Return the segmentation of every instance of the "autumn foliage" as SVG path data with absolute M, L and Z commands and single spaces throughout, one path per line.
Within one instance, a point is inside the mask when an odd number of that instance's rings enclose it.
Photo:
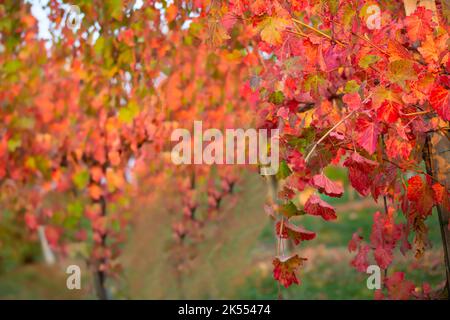
M 345 189 L 323 173 L 328 166 L 339 165 L 347 168 L 350 185 L 362 196 L 384 203 L 385 210 L 374 213 L 371 237 L 365 240 L 355 232 L 348 249 L 355 254 L 351 265 L 362 273 L 373 260 L 385 271 L 394 263 L 394 251 L 398 247 L 405 256 L 411 249 L 419 259 L 427 248 L 427 229 L 425 222 L 437 206 L 449 212 L 449 187 L 424 165 L 424 150 L 429 144 L 428 134 L 435 133 L 448 136 L 450 75 L 449 26 L 441 8 L 435 11 L 418 6 L 412 14 L 406 16 L 403 1 L 324 0 L 240 0 L 222 1 L 208 0 L 144 1 L 138 8 L 132 0 L 101 1 L 74 1 L 84 14 L 80 29 L 74 32 L 63 24 L 63 8 L 59 1 L 49 0 L 50 40 L 38 37 L 38 22 L 25 1 L 3 1 L 0 8 L 0 201 L 17 215 L 35 237 L 38 226 L 45 226 L 45 234 L 52 249 L 60 255 L 67 254 L 67 244 L 77 242 L 86 245 L 83 255 L 96 275 L 99 298 L 107 298 L 105 278 L 120 273 L 122 267 L 117 263 L 131 218 L 128 212 L 142 177 L 158 180 L 163 172 L 170 172 L 178 181 L 176 192 L 183 195 L 182 210 L 172 228 L 178 247 L 173 250 L 180 267 L 185 264 L 181 254 L 186 238 L 201 242 L 201 227 L 219 213 L 223 198 L 231 196 L 240 176 L 234 167 L 215 168 L 203 165 L 177 167 L 170 163 L 170 133 L 177 128 L 191 128 L 194 120 L 202 120 L 208 127 L 222 129 L 239 127 L 280 128 L 280 169 L 276 177 L 280 191 L 267 205 L 278 240 L 287 239 L 297 246 L 321 236 L 298 225 L 302 215 L 313 215 L 325 222 L 339 218 L 339 212 L 319 196 L 342 197 Z M 301 282 L 296 273 L 308 260 L 278 244 L 273 263 L 273 277 L 285 287 Z M 429 297 L 430 289 L 423 283 L 423 295 L 414 294 L 415 285 L 402 273 L 385 274 L 385 290 L 376 292 L 376 298 L 408 299 L 414 295 L 419 298 Z M 368 7 L 375 4 L 381 8 L 379 29 L 368 28 Z M 317 191 L 301 206 L 293 199 L 310 186 Z M 205 206 L 209 214 L 201 217 L 196 213 Z
M 365 272 L 372 254 L 377 265 L 386 270 L 393 262 L 393 250 L 399 245 L 404 254 L 413 247 L 417 258 L 421 257 L 426 246 L 427 229 L 424 222 L 437 204 L 448 208 L 448 189 L 422 168 L 423 148 L 428 132 L 446 133 L 450 119 L 448 25 L 443 16 L 420 6 L 410 15 L 406 17 L 402 1 L 381 2 L 380 28 L 374 30 L 368 26 L 368 7 L 379 3 L 372 1 L 237 1 L 216 8 L 227 31 L 253 35 L 254 48 L 261 52 L 264 69 L 253 76 L 258 78 L 257 85 L 249 86 L 247 92 L 249 97 L 258 92 L 257 120 L 261 128 L 281 128 L 282 156 L 285 170 L 277 176 L 283 180 L 279 203 L 274 204 L 277 234 L 282 238 L 289 237 L 297 246 L 301 241 L 315 238 L 290 222 L 293 216 L 306 214 L 320 216 L 326 221 L 338 218 L 334 208 L 315 194 L 310 196 L 303 208 L 297 209 L 292 201 L 294 195 L 309 186 L 331 197 L 341 197 L 344 190 L 324 175 L 323 171 L 328 165 L 340 163 L 347 168 L 351 184 L 360 195 L 373 197 L 377 201 L 384 201 L 386 211 L 374 213 L 372 234 L 367 243 L 355 233 L 348 249 L 357 252 L 352 264 L 358 271 Z M 286 286 L 299 282 L 292 272 L 300 267 L 299 258 L 295 254 L 288 258 L 274 260 L 274 277 Z M 389 298 L 407 298 L 414 287 L 403 281 L 403 275 L 395 274 L 386 281 Z M 402 224 L 395 217 L 399 210 L 405 216 Z M 409 243 L 409 233 L 414 233 L 414 246 Z M 408 179 L 404 176 L 409 172 L 416 174 Z

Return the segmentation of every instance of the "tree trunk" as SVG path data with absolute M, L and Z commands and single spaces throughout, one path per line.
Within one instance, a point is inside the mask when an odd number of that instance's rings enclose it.
M 279 185 L 278 180 L 277 180 L 275 175 L 269 175 L 271 176 L 266 176 L 266 180 L 268 188 L 268 195 L 267 193 L 268 198 L 271 203 L 280 205 L 280 202 L 278 198 L 278 193 Z M 278 239 L 278 236 L 275 231 L 275 238 L 276 242 L 280 241 L 281 246 L 284 250 L 284 254 L 289 254 L 293 252 L 294 251 L 294 247 L 292 241 L 289 241 L 289 239 Z
M 109 298 L 105 283 L 106 281 L 106 273 L 102 270 L 101 265 L 106 263 L 106 259 L 102 257 L 99 261 L 95 261 L 94 268 L 94 281 L 95 289 L 98 299 L 103 300 L 108 300 Z M 101 214 L 104 218 L 107 214 L 107 207 L 106 200 L 103 195 L 100 199 L 101 210 Z M 103 234 L 101 237 L 101 246 L 103 250 L 106 246 L 106 241 L 107 235 Z
M 56 260 L 55 256 L 52 250 L 49 245 L 48 241 L 45 234 L 45 226 L 40 225 L 38 228 L 38 234 L 44 259 L 44 260 L 47 265 L 51 265 L 55 264 Z
M 450 139 L 442 133 L 438 132 L 428 134 L 424 148 L 424 157 L 426 165 L 427 173 L 433 177 L 448 190 L 450 185 Z M 447 298 L 449 298 L 450 284 L 450 237 L 449 222 L 450 212 L 444 204 L 443 206 L 437 206 L 438 216 L 443 246 L 446 270 L 446 290 Z M 450 134 L 450 130 L 447 130 L 447 135 Z
M 444 132 L 434 132 L 427 135 L 423 151 L 423 157 L 425 161 L 427 173 L 430 175 L 448 190 L 450 186 L 450 142 L 449 138 L 450 130 Z M 450 213 L 445 206 L 437 206 L 438 215 L 443 247 L 446 271 L 446 291 L 447 299 L 450 298 L 450 259 L 450 238 L 449 221 Z M 405 11 L 406 15 L 410 15 L 416 10 L 417 6 L 422 6 L 433 11 L 434 13 L 433 19 L 438 22 L 439 20 L 439 14 L 435 0 L 404 0 Z M 443 10 L 441 5 L 438 7 Z
M 108 300 L 108 295 L 105 284 L 106 276 L 104 272 L 99 270 L 99 266 L 95 264 L 94 269 L 95 267 L 94 274 L 94 281 L 95 291 L 97 296 L 99 300 Z

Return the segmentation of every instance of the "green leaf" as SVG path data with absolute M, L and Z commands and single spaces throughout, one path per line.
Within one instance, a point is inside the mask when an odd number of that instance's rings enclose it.
M 110 0 L 106 2 L 108 7 L 108 12 L 111 16 L 112 17 L 120 21 L 122 18 L 122 6 L 123 8 L 122 0 Z
M 64 223 L 64 228 L 69 229 L 75 229 L 78 224 L 79 220 L 77 217 L 73 216 L 69 216 L 65 218 Z
M 306 146 L 306 142 L 302 137 L 298 137 L 294 135 L 286 135 L 285 138 L 286 138 L 289 145 L 295 148 L 300 150 L 300 149 L 305 147 Z
M 8 151 L 13 152 L 22 145 L 22 142 L 20 136 L 16 136 L 11 139 L 9 139 L 7 143 Z
M 48 178 L 51 174 L 50 169 L 51 165 L 50 160 L 43 156 L 39 155 L 37 156 L 36 157 L 36 166 L 39 171 L 46 177 Z
M 127 48 L 119 54 L 118 60 L 118 64 L 123 64 L 127 66 L 133 63 L 134 59 L 134 55 L 132 50 L 128 48 Z
M 280 163 L 279 169 L 277 174 L 277 178 L 281 180 L 287 178 L 292 172 L 285 161 L 283 159 Z
M 284 60 L 284 63 L 285 71 L 289 72 L 298 72 L 303 70 L 303 66 L 300 62 L 300 57 L 298 56 L 293 56 L 295 57 L 291 57 Z
M 112 230 L 117 231 L 115 232 L 120 232 L 121 228 L 120 222 L 118 220 L 114 220 L 111 222 L 111 226 Z
M 89 180 L 90 176 L 88 171 L 87 170 L 83 170 L 79 172 L 73 177 L 73 181 L 76 186 L 79 190 L 82 190 L 86 188 L 89 182 Z
M 353 8 L 351 4 L 349 4 L 344 7 L 343 12 L 342 22 L 347 31 L 353 21 L 356 14 L 356 12 Z
M 318 95 L 320 87 L 324 85 L 326 82 L 325 78 L 320 74 L 319 73 L 315 74 L 309 75 L 304 83 L 304 86 L 305 90 Z
M 351 80 L 346 83 L 344 90 L 345 93 L 354 93 L 359 91 L 360 87 L 360 86 L 355 80 Z
M 201 36 L 201 32 L 203 28 L 203 25 L 200 23 L 196 22 L 192 22 L 189 27 L 189 34 L 195 37 L 199 37 Z
M 82 201 L 78 200 L 75 200 L 75 201 L 68 204 L 67 209 L 68 213 L 72 216 L 79 218 L 82 216 L 84 209 Z
M 261 39 L 269 44 L 274 45 L 280 44 L 282 40 L 281 33 L 289 24 L 289 20 L 285 19 L 286 18 L 267 16 L 259 25 L 261 32 Z
M 401 59 L 393 61 L 389 64 L 388 71 L 388 77 L 391 82 L 399 83 L 400 85 L 404 85 L 406 81 L 412 81 L 417 80 L 417 74 L 414 68 L 414 62 L 410 60 Z
M 339 8 L 339 0 L 326 0 L 325 3 L 328 3 L 328 7 L 329 7 L 331 13 L 335 15 L 337 12 Z
M 35 118 L 31 117 L 19 117 L 21 118 L 16 118 L 13 123 L 13 126 L 19 129 L 27 129 L 29 130 L 34 128 L 35 124 Z
M 282 91 L 275 91 L 277 92 L 273 92 L 269 97 L 269 102 L 273 103 L 277 105 L 283 104 L 285 97 Z
M 25 163 L 25 167 L 31 169 L 36 169 L 37 165 L 36 162 L 36 158 L 34 157 L 28 157 Z
M 134 102 L 129 102 L 127 106 L 120 109 L 119 112 L 119 120 L 125 123 L 131 123 L 134 119 L 139 113 L 139 109 L 138 105 Z
M 366 69 L 368 68 L 373 64 L 380 60 L 380 57 L 376 55 L 367 55 L 360 59 L 360 60 L 358 64 L 361 68 Z
M 104 37 L 100 36 L 99 36 L 94 45 L 94 50 L 97 55 L 101 55 L 103 51 L 105 43 L 105 41 Z
M 9 61 L 8 61 L 4 64 L 3 69 L 5 72 L 9 74 L 17 72 L 21 67 L 22 66 L 22 62 L 19 60 L 11 60 Z
M 281 214 L 282 214 L 289 219 L 290 217 L 294 216 L 303 215 L 304 213 L 304 212 L 298 209 L 295 204 L 291 201 L 288 202 L 288 203 L 281 206 L 280 206 L 279 210 Z

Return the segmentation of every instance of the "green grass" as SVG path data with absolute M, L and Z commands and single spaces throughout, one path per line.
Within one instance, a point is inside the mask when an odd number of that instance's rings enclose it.
M 134 213 L 137 222 L 125 246 L 122 261 L 125 272 L 118 281 L 110 281 L 110 288 L 115 298 L 150 299 L 277 299 L 279 292 L 277 283 L 272 276 L 272 260 L 276 253 L 273 221 L 265 214 L 263 208 L 266 192 L 263 179 L 256 175 L 248 175 L 236 190 L 236 197 L 225 200 L 223 209 L 217 217 L 202 227 L 200 241 L 191 241 L 178 248 L 172 235 L 171 226 L 181 215 L 168 211 L 166 201 L 172 185 L 168 184 L 165 189 L 161 187 L 159 196 L 136 199 Z M 294 250 L 308 259 L 298 276 L 302 283 L 280 291 L 284 299 L 373 299 L 373 292 L 366 288 L 367 275 L 359 273 L 349 265 L 354 255 L 348 252 L 347 245 L 354 232 L 358 232 L 367 240 L 371 232 L 373 213 L 380 209 L 369 203 L 352 208 L 348 203 L 360 203 L 361 199 L 354 195 L 351 201 L 347 192 L 342 199 L 323 198 L 337 207 L 337 221 L 324 221 L 321 217 L 301 216 L 295 222 L 318 234 L 315 240 L 304 242 Z M 93 298 L 89 279 L 85 279 L 82 292 L 70 291 L 65 288 L 66 277 L 63 266 L 48 268 L 36 261 L 25 265 L 12 264 L 0 274 L 0 299 L 26 298 L 31 299 L 66 299 Z M 417 284 L 428 282 L 435 288 L 445 277 L 440 235 L 436 213 L 427 219 L 431 248 L 422 260 L 414 261 L 412 250 L 406 259 L 396 251 L 395 263 L 387 272 L 404 271 L 407 279 Z M 341 171 L 337 170 L 333 178 L 340 179 L 346 183 Z M 181 203 L 172 192 L 170 202 Z M 184 261 L 180 270 L 176 268 L 176 261 Z M 400 212 L 396 218 L 400 223 L 405 219 Z M 19 252 L 13 248 L 11 252 Z
M 302 243 L 296 252 L 309 258 L 308 253 L 312 254 L 314 258 L 306 263 L 306 270 L 300 271 L 299 278 L 302 282 L 300 286 L 294 285 L 287 289 L 281 287 L 281 292 L 284 299 L 373 299 L 373 291 L 367 289 L 366 285 L 367 275 L 359 273 L 349 265 L 354 255 L 347 252 L 347 246 L 352 235 L 356 230 L 368 240 L 372 225 L 372 217 L 377 208 L 365 208 L 356 212 L 338 212 L 338 220 L 331 222 L 327 222 L 318 217 L 308 216 L 302 216 L 295 222 L 317 233 L 316 239 Z M 427 282 L 435 287 L 441 284 L 445 276 L 439 227 L 436 213 L 427 220 L 427 225 L 429 229 L 429 239 L 432 247 L 428 255 L 417 262 L 413 257 L 413 251 L 409 252 L 407 257 L 403 257 L 397 249 L 393 266 L 388 270 L 389 274 L 395 271 L 402 271 L 406 273 L 406 278 L 412 281 L 417 285 Z M 278 287 L 271 274 L 270 256 L 266 256 L 267 261 L 264 268 L 255 268 L 253 273 L 246 279 L 246 283 L 236 291 L 236 297 L 244 299 L 272 299 L 278 296 Z M 261 233 L 259 239 L 267 247 L 274 247 L 273 223 L 268 223 Z M 400 215 L 397 218 L 398 222 L 404 221 L 404 217 Z
M 68 290 L 66 287 L 66 276 L 62 269 L 58 267 L 51 267 L 41 264 L 31 264 L 22 266 L 17 268 L 13 271 L 0 276 L 0 299 L 79 299 L 92 297 L 88 292 L 87 281 L 82 280 L 82 290 Z
M 330 221 L 325 221 L 319 217 L 313 216 L 302 216 L 297 219 L 293 219 L 294 223 L 301 225 L 307 229 L 317 233 L 317 238 L 311 242 L 306 242 L 301 245 L 304 246 L 322 244 L 328 247 L 346 247 L 354 232 L 359 232 L 365 239 L 369 238 L 373 222 L 373 214 L 380 209 L 374 208 L 364 208 L 357 212 L 337 212 L 338 220 Z M 436 212 L 425 221 L 429 229 L 428 237 L 432 247 L 437 247 L 441 246 L 441 238 L 438 220 Z M 274 226 L 271 222 L 267 223 L 258 239 L 263 243 L 269 245 L 274 243 Z M 405 223 L 405 218 L 398 212 L 396 219 L 396 223 Z M 409 240 L 412 241 L 413 235 L 412 233 Z

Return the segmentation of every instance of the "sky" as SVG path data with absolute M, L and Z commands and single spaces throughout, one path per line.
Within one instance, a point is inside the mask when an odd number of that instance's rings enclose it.
M 38 37 L 45 40 L 51 40 L 50 26 L 50 22 L 48 16 L 50 9 L 47 7 L 49 0 L 25 0 L 26 2 L 31 3 L 32 7 L 31 8 L 31 12 L 38 21 L 38 25 L 39 29 Z M 65 8 L 67 10 L 61 13 L 63 17 L 62 21 L 65 21 L 67 16 L 67 12 L 70 8 L 71 2 L 61 2 L 66 4 Z M 134 9 L 138 9 L 142 7 L 143 3 L 143 0 L 136 0 L 134 7 Z M 81 14 L 81 18 L 84 16 Z

